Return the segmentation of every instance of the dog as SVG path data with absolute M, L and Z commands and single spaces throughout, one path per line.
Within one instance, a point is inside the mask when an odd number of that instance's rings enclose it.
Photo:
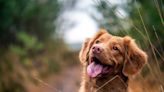
M 136 75 L 140 72 L 147 61 L 147 55 L 144 51 L 140 49 L 132 38 L 128 36 L 123 37 L 115 36 L 114 36 L 110 34 L 104 29 L 100 29 L 100 31 L 92 38 L 87 38 L 83 44 L 81 50 L 79 54 L 79 58 L 83 68 L 82 78 L 81 85 L 79 92 L 129 92 L 128 89 L 128 79 Z

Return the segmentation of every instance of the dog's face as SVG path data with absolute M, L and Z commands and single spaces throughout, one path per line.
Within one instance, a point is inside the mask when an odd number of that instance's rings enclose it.
M 98 77 L 102 77 L 105 75 L 111 75 L 116 73 L 119 71 L 121 71 L 125 76 L 129 76 L 137 74 L 142 68 L 146 62 L 147 60 L 147 55 L 140 49 L 138 47 L 135 43 L 133 39 L 129 37 L 123 37 L 113 36 L 108 33 L 104 30 L 100 30 L 93 38 L 88 38 L 84 43 L 79 55 L 80 61 L 83 63 L 87 63 L 87 74 L 91 77 L 93 78 Z M 121 66 L 121 70 L 120 68 Z

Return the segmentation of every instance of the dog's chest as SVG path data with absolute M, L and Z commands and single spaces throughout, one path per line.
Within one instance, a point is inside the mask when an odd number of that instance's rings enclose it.
M 127 92 L 127 84 L 118 76 L 117 76 L 111 80 L 103 79 L 99 79 L 101 80 L 94 81 L 96 85 L 93 85 L 92 89 L 91 87 L 91 92 Z

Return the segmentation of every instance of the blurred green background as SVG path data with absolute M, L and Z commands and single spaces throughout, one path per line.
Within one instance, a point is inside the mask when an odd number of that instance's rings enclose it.
M 163 55 L 164 47 L 164 0 L 119 0 L 114 3 L 111 2 L 115 0 L 84 0 L 85 3 L 78 4 L 83 0 L 70 0 L 71 1 L 63 0 L 0 0 L 0 92 L 68 92 L 77 92 L 80 84 L 80 77 L 81 68 L 79 63 L 78 54 L 80 47 L 82 43 L 75 44 L 71 44 L 65 40 L 65 35 L 68 30 L 76 26 L 76 23 L 69 21 L 70 16 L 66 14 L 63 19 L 64 12 L 73 13 L 72 10 L 75 9 L 82 12 L 87 11 L 87 13 L 90 17 L 97 24 L 97 28 L 104 28 L 108 30 L 110 34 L 121 36 L 129 35 L 133 37 L 139 45 L 144 50 L 148 53 L 149 57 L 148 63 L 140 75 L 136 79 L 135 83 L 131 82 L 131 86 L 140 85 L 142 90 L 135 92 L 164 92 L 163 88 L 164 86 L 164 53 Z M 86 8 L 76 8 L 83 4 L 88 4 L 87 2 L 92 2 L 92 7 L 99 13 L 94 13 Z M 83 31 L 84 32 L 88 32 L 91 30 Z M 99 14 L 101 18 L 97 17 Z M 78 35 L 83 35 L 81 34 L 75 34 Z

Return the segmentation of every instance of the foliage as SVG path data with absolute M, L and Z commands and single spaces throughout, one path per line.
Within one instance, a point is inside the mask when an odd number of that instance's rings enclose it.
M 99 1 L 97 7 L 100 11 L 103 14 L 104 18 L 100 24 L 101 27 L 101 25 L 108 29 L 113 33 L 114 30 L 117 34 L 121 32 L 125 32 L 122 34 L 126 35 L 124 34 L 136 35 L 136 33 L 137 33 L 140 35 L 142 35 L 138 32 L 134 32 L 138 30 L 146 36 L 146 32 L 145 31 L 144 26 L 141 19 L 142 18 L 145 25 L 149 34 L 148 35 L 150 36 L 150 40 L 153 42 L 156 41 L 155 31 L 161 41 L 163 40 L 161 39 L 164 34 L 162 30 L 164 25 L 163 24 L 163 19 L 160 17 L 163 17 L 162 13 L 163 9 L 162 7 L 163 3 L 161 0 L 152 0 L 149 2 L 141 0 L 127 0 L 127 3 L 120 5 L 112 5 L 109 1 L 105 0 L 101 0 L 103 1 Z M 120 8 L 126 12 L 127 13 L 125 17 L 118 9 L 121 9 Z M 134 37 L 136 37 L 140 38 L 141 36 L 138 36 L 138 35 Z M 123 26 L 128 26 L 126 27 Z M 133 31 L 130 30 L 135 30 Z M 161 12 L 161 16 L 160 14 Z
M 128 3 L 128 5 L 130 5 L 134 6 L 129 9 L 130 19 L 134 20 L 133 21 L 133 25 L 134 25 L 139 29 L 142 31 L 144 31 L 143 33 L 147 34 L 146 33 L 144 28 L 144 24 L 145 26 L 147 31 L 151 42 L 155 45 L 155 47 L 159 49 L 164 48 L 164 47 L 159 48 L 161 44 L 163 47 L 164 43 L 163 39 L 164 33 L 162 30 L 163 30 L 164 26 L 162 20 L 163 22 L 163 15 L 160 16 L 160 12 L 161 14 L 163 10 L 162 6 L 164 3 L 160 1 L 162 0 L 152 0 L 149 2 L 144 1 L 140 0 L 135 1 L 137 2 L 133 1 Z M 156 41 L 159 40 L 160 42 Z M 143 19 L 143 23 L 142 21 Z
M 100 1 L 101 0 L 99 0 L 97 7 L 100 11 L 103 14 L 104 18 L 100 24 L 101 27 L 104 27 L 109 30 L 112 34 L 121 35 L 130 35 L 134 38 L 137 39 L 138 43 L 142 43 L 144 38 L 144 43 L 142 47 L 146 46 L 149 44 L 149 40 L 150 40 L 160 52 L 164 47 L 160 47 L 163 46 L 164 46 L 163 38 L 164 34 L 163 30 L 162 32 L 164 26 L 163 23 L 163 13 L 162 15 L 163 7 L 163 2 L 160 0 L 152 0 L 149 2 L 141 0 L 127 0 L 127 2 L 123 4 L 119 5 L 112 5 L 109 1 L 105 0 Z M 121 9 L 120 8 L 126 12 L 126 16 L 125 16 L 117 9 Z
M 58 1 L 54 0 L 1 0 L 0 3 L 0 21 L 0 55 L 1 53 L 0 60 L 0 92 L 23 92 L 27 91 L 25 87 L 27 79 L 28 80 L 32 80 L 34 71 L 38 73 L 35 74 L 41 75 L 45 75 L 49 69 L 50 70 L 54 72 L 60 71 L 59 70 L 60 64 L 58 63 L 60 59 L 56 61 L 47 55 L 46 51 L 50 49 L 48 45 L 57 44 L 62 44 L 62 41 L 59 43 L 55 40 L 51 39 L 55 37 L 55 25 L 54 23 L 58 14 L 59 9 L 59 5 Z M 51 41 L 53 43 L 47 44 L 47 41 Z M 50 51 L 54 51 L 56 48 L 52 49 Z
M 129 29 L 129 23 L 127 22 L 129 22 L 128 18 L 121 14 L 118 10 L 119 9 L 125 7 L 125 5 L 115 5 L 111 4 L 108 0 L 97 0 L 96 6 L 99 11 L 100 11 L 103 16 L 103 19 L 99 22 L 98 22 L 100 26 L 101 27 L 102 27 L 108 30 L 108 32 L 109 30 L 111 34 L 119 35 L 123 35 L 124 33 L 124 36 L 127 32 L 128 27 Z M 125 21 L 126 19 L 127 21 Z
M 31 35 L 33 35 L 42 40 L 49 38 L 49 36 L 53 34 L 54 30 L 54 21 L 57 16 L 57 13 L 59 8 L 57 2 L 58 1 L 50 0 L 46 0 L 42 1 L 36 0 L 1 0 L 0 3 L 1 7 L 0 28 L 1 31 L 0 36 L 0 41 L 1 47 L 7 47 L 11 44 L 18 44 L 18 42 L 16 36 L 18 32 L 23 31 Z

